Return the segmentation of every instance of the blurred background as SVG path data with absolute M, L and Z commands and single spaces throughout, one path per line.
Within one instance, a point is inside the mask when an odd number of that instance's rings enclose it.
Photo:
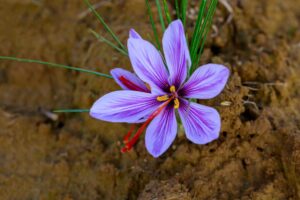
M 222 118 L 222 131 L 218 140 L 206 145 L 196 145 L 189 142 L 181 131 L 172 147 L 164 155 L 157 159 L 152 158 L 147 152 L 142 137 L 132 152 L 120 154 L 122 137 L 127 133 L 129 126 L 125 124 L 115 124 L 98 121 L 89 117 L 88 113 L 52 115 L 50 110 L 61 108 L 89 108 L 96 99 L 113 90 L 120 89 L 112 80 L 95 76 L 62 69 L 55 69 L 40 65 L 0 60 L 0 198 L 5 200 L 34 199 L 56 200 L 97 199 L 141 199 L 244 199 L 275 200 L 300 199 L 300 0 L 219 0 L 212 30 L 209 36 L 201 63 L 212 62 L 221 63 L 229 67 L 232 73 L 227 86 L 223 93 L 215 99 L 201 102 L 217 108 Z M 109 38 L 101 25 L 89 11 L 82 0 L 0 0 L 0 55 L 35 59 L 75 66 L 107 73 L 114 67 L 131 69 L 128 58 L 120 54 L 104 43 L 99 41 L 87 30 L 91 28 Z M 93 0 L 91 2 L 125 44 L 128 37 L 129 28 L 134 28 L 146 39 L 153 40 L 144 0 Z M 188 11 L 188 27 L 191 32 L 195 23 L 199 0 L 190 0 Z M 153 11 L 157 13 L 154 1 L 151 0 Z M 172 10 L 173 2 L 169 1 Z

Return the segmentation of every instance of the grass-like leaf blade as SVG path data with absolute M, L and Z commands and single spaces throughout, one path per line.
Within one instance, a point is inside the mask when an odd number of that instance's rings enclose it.
M 56 113 L 83 113 L 90 112 L 90 109 L 56 109 L 58 110 L 54 110 L 51 112 Z
M 97 18 L 102 25 L 103 25 L 105 29 L 120 46 L 123 50 L 127 51 L 126 47 L 124 46 L 120 40 L 115 34 L 109 27 L 105 22 L 101 15 L 99 14 L 91 4 L 89 1 L 90 0 L 84 0 L 86 4 L 91 11 Z
M 128 52 L 120 48 L 104 37 L 98 34 L 98 33 L 91 29 L 88 30 L 99 40 L 99 41 L 104 42 L 108 45 L 110 46 L 121 53 L 122 54 L 126 56 L 128 56 Z
M 186 24 L 186 15 L 188 3 L 188 0 L 181 0 L 181 18 L 184 28 Z
M 161 50 L 161 46 L 159 40 L 157 28 L 156 29 L 155 23 L 153 17 L 153 16 L 149 2 L 149 0 L 145 0 L 146 5 L 147 9 L 147 10 L 149 17 L 153 32 L 157 46 L 158 49 Z
M 170 24 L 172 20 L 170 14 L 167 1 L 165 0 L 163 0 L 164 10 L 168 24 Z
M 191 39 L 190 49 L 191 57 L 194 58 L 196 50 L 197 47 L 200 42 L 199 39 L 201 39 L 199 33 L 200 35 L 200 32 L 202 24 L 204 13 L 206 6 L 207 0 L 202 0 L 202 1 L 199 7 L 199 11 L 195 27 L 193 32 L 192 41 Z
M 202 39 L 199 52 L 198 61 L 199 63 L 200 57 L 201 56 L 203 52 L 204 46 L 207 36 L 208 33 L 212 24 L 213 18 L 216 8 L 218 0 L 213 0 L 211 9 L 209 9 L 210 13 L 208 14 L 209 16 L 207 17 L 208 23 L 207 27 L 206 28 L 205 32 L 203 36 L 203 39 Z
M 156 0 L 156 4 L 158 12 L 161 25 L 163 33 L 165 30 L 165 25 L 163 15 L 161 6 L 159 0 Z
M 33 63 L 45 65 L 51 67 L 67 69 L 77 71 L 82 72 L 99 76 L 107 78 L 113 78 L 112 76 L 102 73 L 90 70 L 74 67 L 65 65 L 48 62 L 44 61 L 29 59 L 19 58 L 7 56 L 0 56 L 0 60 L 7 60 L 20 62 L 29 63 Z
M 190 51 L 191 55 L 192 65 L 190 72 L 190 75 L 194 71 L 199 63 L 201 55 L 202 55 L 205 42 L 212 23 L 213 18 L 216 8 L 218 1 L 219 0 L 211 0 L 209 6 L 207 10 L 206 15 L 204 14 L 207 6 L 207 0 L 202 0 L 199 11 L 194 32 L 190 46 Z
M 178 19 L 181 19 L 181 14 L 179 8 L 179 4 L 178 0 L 175 0 L 175 4 L 176 14 Z

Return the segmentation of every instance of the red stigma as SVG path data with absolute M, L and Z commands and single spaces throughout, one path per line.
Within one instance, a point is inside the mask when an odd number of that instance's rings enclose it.
M 124 136 L 123 141 L 126 145 L 127 144 L 132 133 L 135 128 L 135 124 L 133 124 L 130 129 L 128 133 Z
M 123 76 L 121 76 L 118 78 L 128 89 L 138 91 L 147 92 L 149 92 L 144 89 L 140 87 L 134 83 L 127 79 Z
M 128 152 L 134 145 L 137 141 L 139 137 L 143 132 L 147 126 L 155 117 L 159 115 L 162 111 L 169 103 L 172 99 L 171 97 L 168 101 L 164 102 L 165 103 L 158 108 L 158 109 L 153 112 L 145 122 L 137 131 L 135 135 L 129 140 L 128 140 L 131 135 L 134 127 L 135 126 L 131 127 L 130 131 L 126 134 L 123 141 L 125 145 L 121 150 L 122 153 Z

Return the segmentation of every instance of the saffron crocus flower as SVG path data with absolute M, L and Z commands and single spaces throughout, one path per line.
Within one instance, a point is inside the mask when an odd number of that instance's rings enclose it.
M 134 136 L 130 139 L 131 131 L 124 137 L 125 147 L 121 150 L 124 152 L 130 150 L 141 134 L 146 128 L 145 142 L 148 152 L 155 157 L 157 157 L 164 153 L 170 146 L 174 140 L 177 134 L 177 123 L 176 114 L 178 110 L 187 138 L 194 143 L 199 144 L 206 144 L 218 138 L 221 125 L 219 114 L 215 109 L 189 101 L 189 99 L 208 99 L 213 98 L 219 94 L 223 89 L 229 76 L 229 71 L 226 67 L 216 64 L 207 64 L 200 67 L 188 78 L 187 77 L 191 65 L 191 61 L 183 26 L 180 20 L 176 20 L 171 23 L 165 32 L 163 38 L 163 44 L 164 58 L 152 44 L 145 40 L 135 31 L 131 29 L 128 44 L 129 57 L 135 73 L 118 68 L 110 71 L 115 81 L 125 90 L 112 92 L 105 95 L 95 102 L 91 109 L 90 114 L 94 118 L 110 122 L 143 123 Z

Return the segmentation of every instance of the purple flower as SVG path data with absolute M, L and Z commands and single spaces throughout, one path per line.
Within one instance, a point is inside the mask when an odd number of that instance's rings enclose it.
M 223 89 L 229 76 L 229 71 L 226 67 L 216 64 L 207 64 L 200 67 L 188 78 L 188 72 L 191 66 L 191 61 L 183 26 L 180 20 L 176 20 L 170 24 L 163 36 L 163 43 L 164 59 L 154 46 L 146 40 L 142 39 L 140 35 L 133 30 L 130 31 L 130 37 L 128 40 L 128 48 L 130 60 L 135 74 L 119 68 L 113 69 L 111 73 L 115 80 L 124 90 L 112 92 L 105 95 L 95 102 L 91 109 L 90 114 L 93 118 L 111 122 L 144 123 L 138 130 L 136 134 L 129 140 L 132 130 L 124 138 L 125 146 L 122 151 L 128 151 L 134 144 L 147 126 L 145 141 L 146 147 L 150 154 L 157 157 L 164 153 L 170 146 L 176 137 L 177 131 L 177 127 L 176 110 L 177 110 L 183 124 L 187 138 L 194 143 L 199 144 L 206 144 L 218 138 L 221 124 L 218 112 L 213 108 L 205 106 L 189 101 L 190 98 L 201 99 L 208 99 L 213 98 L 219 94 Z

